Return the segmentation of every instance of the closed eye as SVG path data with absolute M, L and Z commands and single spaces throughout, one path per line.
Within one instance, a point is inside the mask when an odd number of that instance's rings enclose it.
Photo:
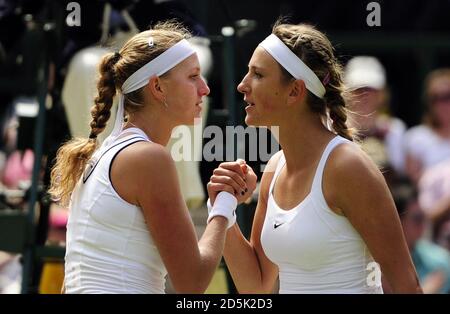
M 258 72 L 255 71 L 254 74 L 255 77 L 259 79 L 263 77 L 263 75 Z
M 256 79 L 260 79 L 264 76 L 263 75 L 260 71 L 260 68 L 253 65 L 249 66 L 249 71 Z

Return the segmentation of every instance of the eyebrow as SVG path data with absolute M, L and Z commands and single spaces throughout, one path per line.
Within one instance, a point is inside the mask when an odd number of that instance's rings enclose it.
M 257 70 L 262 70 L 263 68 L 256 66 L 252 65 L 248 65 L 249 70 L 250 69 Z

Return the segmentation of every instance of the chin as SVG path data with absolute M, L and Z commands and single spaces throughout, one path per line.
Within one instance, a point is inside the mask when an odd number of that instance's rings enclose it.
M 245 124 L 252 127 L 259 127 L 257 126 L 261 125 L 257 119 L 250 117 L 247 115 L 245 118 Z
M 189 116 L 191 117 L 186 117 L 186 119 L 184 119 L 182 124 L 184 125 L 191 126 L 199 123 L 196 121 L 200 120 L 201 116 L 199 117 L 200 116 L 193 114 L 195 115 Z
M 200 125 L 202 122 L 201 117 L 195 117 L 191 122 L 189 125 L 196 126 L 196 125 Z

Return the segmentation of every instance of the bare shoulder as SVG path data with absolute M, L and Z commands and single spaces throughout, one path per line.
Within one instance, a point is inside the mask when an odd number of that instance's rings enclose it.
M 159 144 L 148 142 L 137 142 L 124 149 L 116 158 L 111 169 L 111 176 L 114 186 L 120 195 L 126 200 L 136 205 L 138 201 L 142 196 L 142 191 L 147 191 L 142 187 L 157 186 L 158 188 L 169 187 L 178 184 L 177 179 L 176 170 L 174 162 L 166 148 Z
M 360 180 L 367 176 L 382 177 L 380 170 L 370 158 L 357 144 L 351 143 L 345 143 L 336 147 L 331 153 L 327 162 L 326 169 L 329 175 L 330 179 L 334 180 L 351 179 L 356 179 Z
M 388 199 L 389 193 L 387 185 L 381 172 L 375 164 L 365 152 L 357 145 L 349 143 L 344 143 L 335 148 L 330 155 L 324 171 L 323 180 L 323 187 L 324 195 L 331 208 L 340 213 L 347 215 L 349 209 L 353 208 L 353 204 L 375 204 L 383 199 Z
M 168 150 L 163 146 L 159 144 L 150 142 L 138 142 L 123 151 L 122 155 L 122 159 L 127 162 L 127 168 L 131 171 L 135 170 L 141 173 L 151 171 L 156 174 L 168 169 L 169 168 L 174 167 L 174 163 Z

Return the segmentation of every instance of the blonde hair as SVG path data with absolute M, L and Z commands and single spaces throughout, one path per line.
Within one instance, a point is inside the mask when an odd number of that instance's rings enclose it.
M 111 115 L 111 109 L 114 97 L 125 81 L 130 76 L 140 68 L 155 58 L 182 39 L 190 37 L 190 33 L 180 24 L 172 20 L 157 24 L 149 30 L 140 33 L 132 37 L 122 48 L 118 53 L 108 53 L 102 59 L 99 66 L 100 76 L 97 85 L 98 94 L 95 99 L 91 111 L 90 133 L 89 138 L 75 138 L 69 141 L 59 148 L 56 158 L 56 162 L 51 172 L 51 184 L 48 192 L 54 200 L 65 206 L 69 203 L 71 194 L 82 174 L 89 160 L 98 146 L 97 136 L 104 130 Z M 138 111 L 144 104 L 143 87 L 131 93 L 124 95 L 124 104 L 125 112 Z M 149 47 L 149 36 L 153 37 L 154 46 Z
M 334 49 L 332 45 L 325 35 L 310 25 L 304 24 L 292 25 L 294 24 L 284 24 L 280 18 L 273 27 L 272 32 L 284 42 L 319 78 L 324 84 L 326 91 L 323 100 L 308 91 L 307 102 L 311 110 L 325 116 L 328 109 L 334 131 L 339 135 L 353 141 L 355 136 L 355 131 L 347 126 L 347 103 L 346 99 L 350 96 L 346 90 L 343 81 L 343 68 L 334 55 Z M 280 65 L 283 75 L 286 80 L 292 80 L 293 76 Z

